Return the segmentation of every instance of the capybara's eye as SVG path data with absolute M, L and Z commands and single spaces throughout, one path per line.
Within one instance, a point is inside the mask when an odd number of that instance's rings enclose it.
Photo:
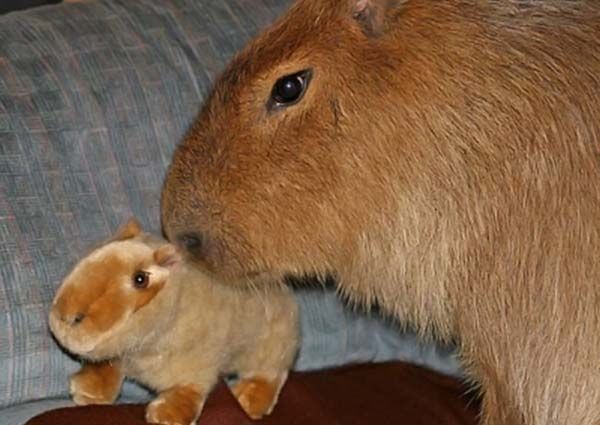
M 149 278 L 150 274 L 148 272 L 142 271 L 137 271 L 133 276 L 133 284 L 135 288 L 142 289 L 147 287 L 149 283 Z
M 272 90 L 269 106 L 271 108 L 275 107 L 290 106 L 301 100 L 307 88 L 311 78 L 312 73 L 311 70 L 304 70 L 299 72 L 281 77 L 276 82 Z

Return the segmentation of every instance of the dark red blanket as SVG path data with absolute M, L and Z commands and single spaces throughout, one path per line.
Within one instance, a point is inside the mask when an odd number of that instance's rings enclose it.
M 477 424 L 478 404 L 461 383 L 451 378 L 411 365 L 397 362 L 377 365 L 356 366 L 317 372 L 292 374 L 282 392 L 279 402 L 272 415 L 260 421 L 252 421 L 247 418 L 224 384 L 220 385 L 212 394 L 206 404 L 199 423 L 203 425 L 248 425 L 252 424 L 303 425 L 399 425 L 473 425 Z M 119 405 L 115 406 L 94 406 L 59 409 L 45 413 L 30 420 L 26 425 L 144 425 L 144 405 Z

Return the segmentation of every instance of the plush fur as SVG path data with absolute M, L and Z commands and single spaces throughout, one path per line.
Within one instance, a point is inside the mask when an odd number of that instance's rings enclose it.
M 200 414 L 204 401 L 221 374 L 237 373 L 239 378 L 232 391 L 250 417 L 258 419 L 273 409 L 296 353 L 298 336 L 297 307 L 290 291 L 283 287 L 268 292 L 247 290 L 225 286 L 185 263 L 172 245 L 142 232 L 136 221 L 132 220 L 125 225 L 112 240 L 96 249 L 78 263 L 59 288 L 52 306 L 49 321 L 52 332 L 64 347 L 88 361 L 71 379 L 71 394 L 77 404 L 111 403 L 118 397 L 123 379 L 127 377 L 137 380 L 160 393 L 147 407 L 146 418 L 150 423 L 187 425 L 193 423 Z M 136 287 L 134 281 L 139 272 L 146 273 L 147 281 L 142 287 Z
M 250 43 L 227 67 L 190 132 L 175 152 L 164 187 L 162 209 L 164 229 L 169 238 L 187 248 L 198 264 L 231 284 L 243 284 L 253 277 L 276 280 L 286 275 L 335 275 L 342 293 L 365 303 L 377 302 L 398 318 L 415 324 L 423 333 L 458 339 L 465 367 L 484 393 L 483 425 L 591 425 L 600 423 L 600 106 L 600 2 L 592 0 L 501 1 L 449 0 L 299 0 L 280 20 Z M 274 110 L 268 107 L 274 84 L 282 76 L 311 68 L 312 78 L 302 99 L 295 105 Z

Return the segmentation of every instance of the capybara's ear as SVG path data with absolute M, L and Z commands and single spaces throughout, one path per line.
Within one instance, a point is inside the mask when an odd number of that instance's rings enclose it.
M 380 35 L 385 31 L 386 15 L 390 9 L 399 5 L 403 0 L 348 0 L 351 4 L 351 9 L 353 14 L 353 18 L 361 25 L 365 34 L 374 37 Z
M 124 224 L 120 227 L 111 239 L 114 241 L 119 241 L 123 240 L 130 239 L 139 235 L 142 231 L 141 226 L 137 219 L 132 217 Z
M 175 246 L 171 244 L 166 244 L 156 249 L 153 255 L 154 260 L 158 265 L 162 267 L 171 268 L 175 266 L 181 262 L 182 258 Z

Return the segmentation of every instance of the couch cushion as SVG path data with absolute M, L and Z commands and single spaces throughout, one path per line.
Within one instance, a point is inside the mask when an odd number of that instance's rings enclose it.
M 318 372 L 292 374 L 282 392 L 279 402 L 272 414 L 259 423 L 278 425 L 330 425 L 334 424 L 355 425 L 391 424 L 416 425 L 432 424 L 441 425 L 473 425 L 477 423 L 478 404 L 459 382 L 451 378 L 427 370 L 401 363 L 385 364 L 343 368 Z M 124 425 L 144 425 L 144 405 L 121 405 L 117 406 L 95 406 L 59 409 L 45 413 L 30 420 L 26 425 L 103 425 L 109 423 Z M 200 423 L 206 425 L 250 425 L 255 423 L 247 418 L 225 386 L 221 384 L 207 401 Z
M 253 35 L 285 9 L 291 0 L 140 0 L 136 1 L 88 0 L 0 16 L 0 407 L 35 399 L 67 395 L 67 377 L 78 365 L 57 348 L 47 330 L 46 319 L 50 301 L 60 280 L 88 247 L 110 235 L 128 216 L 136 215 L 148 230 L 159 230 L 159 194 L 163 175 L 173 149 L 196 114 L 214 78 L 229 57 Z M 298 296 L 301 305 L 303 345 L 295 368 L 305 370 L 356 361 L 376 361 L 403 358 L 451 371 L 457 370 L 450 351 L 432 345 L 416 345 L 414 335 L 400 332 L 380 320 L 346 310 L 331 292 L 301 291 Z M 145 398 L 147 394 L 128 384 L 124 395 Z

